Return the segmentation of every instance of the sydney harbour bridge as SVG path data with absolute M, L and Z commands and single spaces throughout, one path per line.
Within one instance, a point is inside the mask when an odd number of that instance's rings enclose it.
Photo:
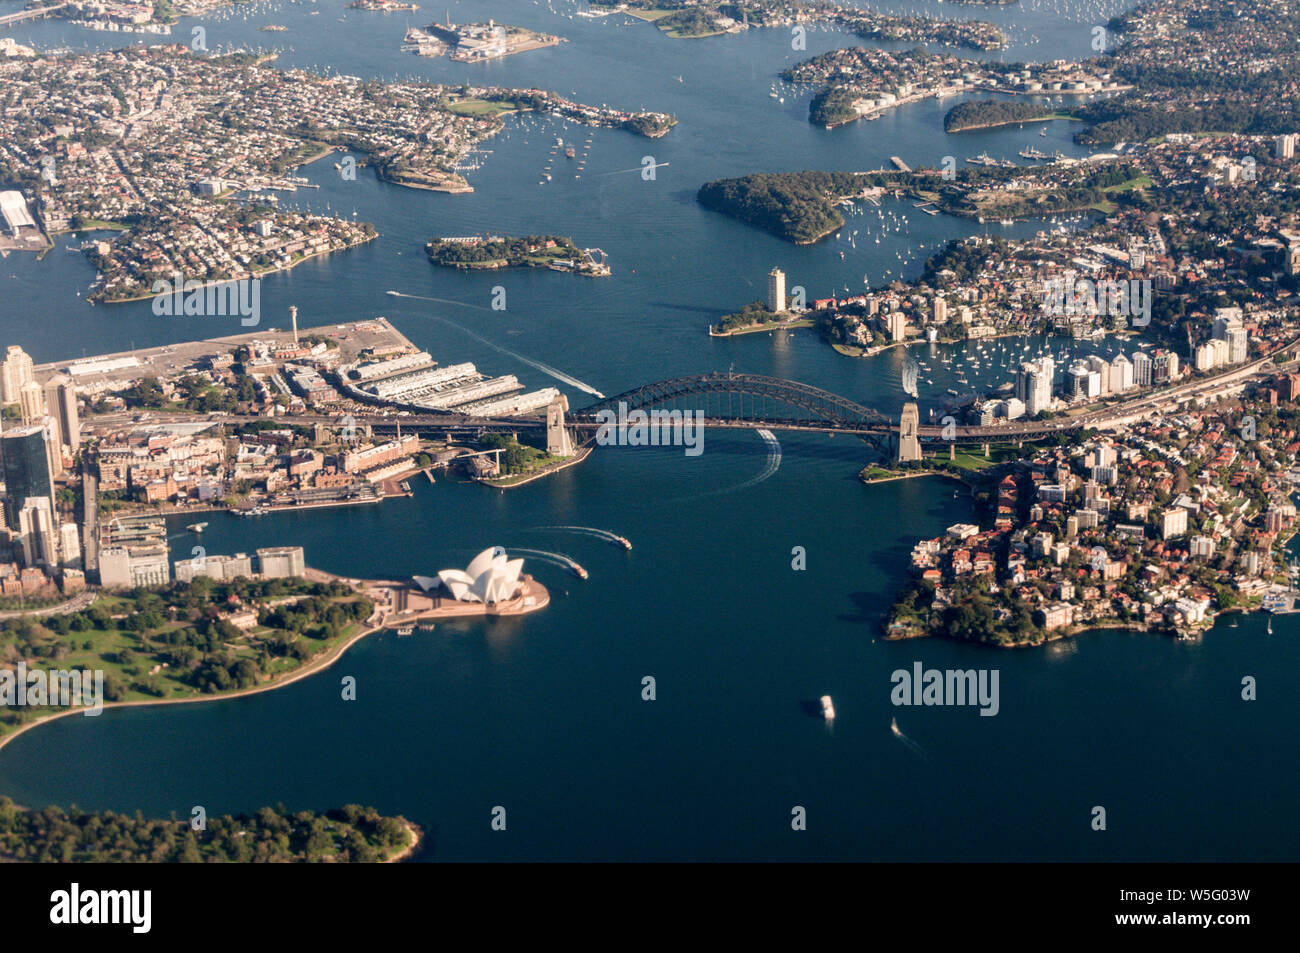
M 761 429 L 851 435 L 867 440 L 884 452 L 897 453 L 907 439 L 900 440 L 900 430 L 910 429 L 919 444 L 946 445 L 1035 440 L 1086 424 L 1082 422 L 1022 421 L 991 427 L 957 425 L 955 418 L 939 416 L 940 422 L 922 425 L 916 413 L 909 422 L 906 410 L 897 418 L 810 384 L 762 375 L 726 372 L 682 376 L 646 384 L 582 407 L 566 409 L 563 424 L 578 435 L 591 436 L 613 415 L 636 410 L 689 410 L 705 428 Z M 435 413 L 412 407 L 400 413 L 353 414 L 353 422 L 377 432 L 429 429 L 448 432 L 517 431 L 546 425 L 542 417 L 480 417 L 451 413 Z M 282 417 L 285 423 L 308 424 L 326 422 L 321 416 Z
M 964 425 L 937 408 L 932 422 L 922 423 L 917 403 L 908 398 L 897 417 L 809 384 L 757 374 L 718 372 L 682 376 L 643 385 L 582 407 L 570 408 L 563 398 L 562 426 L 579 437 L 589 437 L 621 410 L 688 410 L 707 428 L 763 429 L 852 435 L 868 441 L 884 454 L 917 457 L 922 446 L 937 450 L 946 446 L 1030 442 L 1077 430 L 1112 428 L 1185 406 L 1192 401 L 1211 401 L 1240 392 L 1253 379 L 1275 373 L 1281 365 L 1292 363 L 1275 352 L 1229 372 L 1154 391 L 1145 388 L 1126 398 L 1071 415 L 1059 415 L 1051 420 L 1008 420 L 992 426 Z M 338 426 L 340 421 L 379 434 L 397 430 L 442 432 L 450 436 L 537 429 L 557 424 L 554 414 L 529 417 L 486 417 L 386 404 L 369 412 L 357 410 L 341 418 L 339 414 L 292 414 L 275 418 L 287 425 Z M 241 418 L 237 415 L 228 416 L 232 424 Z M 157 421 L 170 415 L 151 415 Z M 102 422 L 111 425 L 110 414 Z

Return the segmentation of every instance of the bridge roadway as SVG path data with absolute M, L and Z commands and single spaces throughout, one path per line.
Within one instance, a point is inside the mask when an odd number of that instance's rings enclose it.
M 874 438 L 897 434 L 898 422 L 846 399 L 803 384 L 752 375 L 711 374 L 648 385 L 571 413 L 566 424 L 581 433 L 593 433 L 599 426 L 594 409 L 615 404 L 622 398 L 635 397 L 649 402 L 691 394 L 712 393 L 750 394 L 748 386 L 771 398 L 786 384 L 790 398 L 824 404 L 841 418 L 800 419 L 746 415 L 704 417 L 704 427 L 837 433 Z M 1030 441 L 1077 429 L 1111 429 L 1175 410 L 1190 400 L 1210 400 L 1241 391 L 1251 379 L 1279 372 L 1275 356 L 1300 344 L 1300 336 L 1263 357 L 1212 378 L 1197 380 L 1153 393 L 1145 391 L 1128 400 L 1074 416 L 1043 421 L 1033 420 L 993 426 L 957 426 L 946 439 L 943 426 L 921 425 L 917 436 L 924 442 L 947 440 L 958 444 Z M 544 417 L 482 417 L 451 413 L 386 412 L 350 414 L 354 425 L 384 431 L 405 428 L 448 432 L 509 431 L 544 426 Z M 149 412 L 101 415 L 86 419 L 86 426 L 101 430 L 162 423 L 191 423 L 201 419 L 238 424 L 269 419 L 258 415 L 209 415 Z M 309 426 L 320 424 L 339 426 L 344 414 L 305 414 L 273 418 L 286 425 Z
M 49 6 L 20 11 L 0 16 L 0 27 L 15 23 L 47 16 L 56 11 L 67 7 L 69 3 L 61 3 Z

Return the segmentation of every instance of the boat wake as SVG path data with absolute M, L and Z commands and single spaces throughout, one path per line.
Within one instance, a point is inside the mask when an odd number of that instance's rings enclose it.
M 592 527 L 574 526 L 543 526 L 534 528 L 541 531 L 568 532 L 591 536 L 621 547 L 625 546 L 626 540 L 621 536 L 610 531 Z
M 512 553 L 517 553 L 531 556 L 572 571 L 577 571 L 580 567 L 576 561 L 562 554 L 545 551 L 514 547 L 510 547 L 508 551 Z
M 598 398 L 603 399 L 605 395 L 589 385 L 549 365 L 534 360 L 487 340 L 474 332 L 450 320 L 435 314 L 430 316 L 460 331 L 485 346 L 515 359 L 551 377 Z M 428 296 L 408 294 L 391 290 L 388 294 L 398 297 L 464 306 L 484 310 L 490 310 L 483 306 Z
M 928 764 L 931 760 L 924 748 L 900 730 L 897 725 L 896 718 L 891 719 L 891 733 L 911 751 Z
M 767 450 L 767 457 L 763 469 L 753 477 L 738 484 L 685 497 L 685 499 L 695 499 L 720 495 L 747 489 L 757 485 L 772 477 L 779 470 L 782 458 L 782 449 L 778 440 L 771 431 L 764 429 L 755 430 L 763 441 Z
M 767 450 L 767 458 L 764 468 L 753 477 L 736 485 L 714 492 L 719 493 L 730 493 L 750 488 L 759 484 L 770 478 L 779 470 L 782 458 L 782 449 L 780 443 L 771 431 L 764 429 L 757 429 L 757 433 L 762 439 Z
M 763 482 L 772 476 L 779 470 L 782 458 L 782 448 L 778 440 L 771 431 L 764 429 L 757 429 L 757 433 L 763 441 L 767 450 L 767 460 L 763 470 L 754 477 L 732 488 L 734 490 L 746 489 Z

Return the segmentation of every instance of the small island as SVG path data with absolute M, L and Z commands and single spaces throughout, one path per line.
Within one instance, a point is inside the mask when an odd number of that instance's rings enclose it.
M 514 54 L 556 45 L 562 40 L 558 36 L 536 32 L 521 27 L 498 24 L 494 21 L 459 25 L 453 24 L 448 20 L 446 24 L 432 23 L 427 28 L 427 35 L 439 42 L 448 53 L 449 59 L 459 62 L 476 63 L 505 57 Z
M 477 236 L 434 238 L 424 246 L 429 259 L 435 265 L 471 270 L 517 267 L 544 268 L 596 277 L 612 274 L 604 252 L 598 248 L 580 249 L 569 238 L 551 235 L 536 235 L 520 237 Z
M 348 4 L 347 8 L 367 11 L 388 12 L 416 12 L 420 7 L 414 3 L 395 2 L 397 0 L 355 0 L 355 2 Z

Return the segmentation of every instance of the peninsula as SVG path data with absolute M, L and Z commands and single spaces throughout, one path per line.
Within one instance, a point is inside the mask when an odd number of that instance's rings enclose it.
M 528 574 L 517 574 L 513 592 L 490 603 L 464 600 L 436 586 L 439 580 L 417 577 L 407 582 L 347 579 L 306 567 L 286 576 L 280 566 L 303 560 L 300 547 L 263 550 L 255 573 L 246 555 L 178 560 L 177 582 L 164 586 L 107 586 L 86 608 L 38 619 L 23 615 L 0 622 L 0 642 L 7 656 L 33 660 L 14 673 L 5 666 L 8 688 L 0 692 L 0 748 L 25 731 L 53 718 L 81 716 L 94 707 L 191 703 L 254 694 L 282 687 L 330 666 L 354 643 L 374 632 L 472 616 L 506 617 L 538 612 L 550 603 L 549 591 Z M 39 658 L 59 659 L 54 669 L 102 673 L 102 697 L 93 697 L 91 688 L 59 701 L 54 684 L 29 698 L 13 692 L 15 678 L 44 675 Z
M 39 231 L 45 234 L 110 227 L 117 231 L 85 246 L 99 274 L 87 297 L 92 301 L 122 301 L 157 296 L 156 283 L 176 278 L 202 285 L 247 279 L 373 239 L 374 227 L 357 221 L 279 209 L 279 194 L 316 186 L 293 170 L 339 149 L 360 155 L 335 164 L 340 176 L 357 175 L 357 166 L 369 166 L 379 178 L 402 186 L 451 192 L 473 191 L 458 169 L 481 143 L 504 129 L 502 113 L 537 110 L 592 127 L 620 128 L 649 137 L 663 136 L 676 123 L 672 116 L 587 106 L 544 91 L 410 82 L 384 83 L 270 68 L 263 58 L 246 55 L 199 57 L 175 46 L 0 59 L 0 84 L 24 108 L 0 115 L 0 180 L 13 185 L 29 203 Z M 51 132 L 60 139 L 57 152 L 51 152 Z
M 660 0 L 592 0 L 592 10 L 626 13 L 638 19 L 653 23 L 663 33 L 672 38 L 699 38 L 738 33 L 751 28 L 769 28 L 806 29 L 820 25 L 836 26 L 870 40 L 948 45 L 983 50 L 998 49 L 1005 45 L 1005 38 L 995 25 L 982 21 L 947 19 L 918 15 L 896 16 L 831 2 L 770 3 L 765 0 L 739 0 L 735 3 L 716 0 L 679 0 L 664 6 Z

